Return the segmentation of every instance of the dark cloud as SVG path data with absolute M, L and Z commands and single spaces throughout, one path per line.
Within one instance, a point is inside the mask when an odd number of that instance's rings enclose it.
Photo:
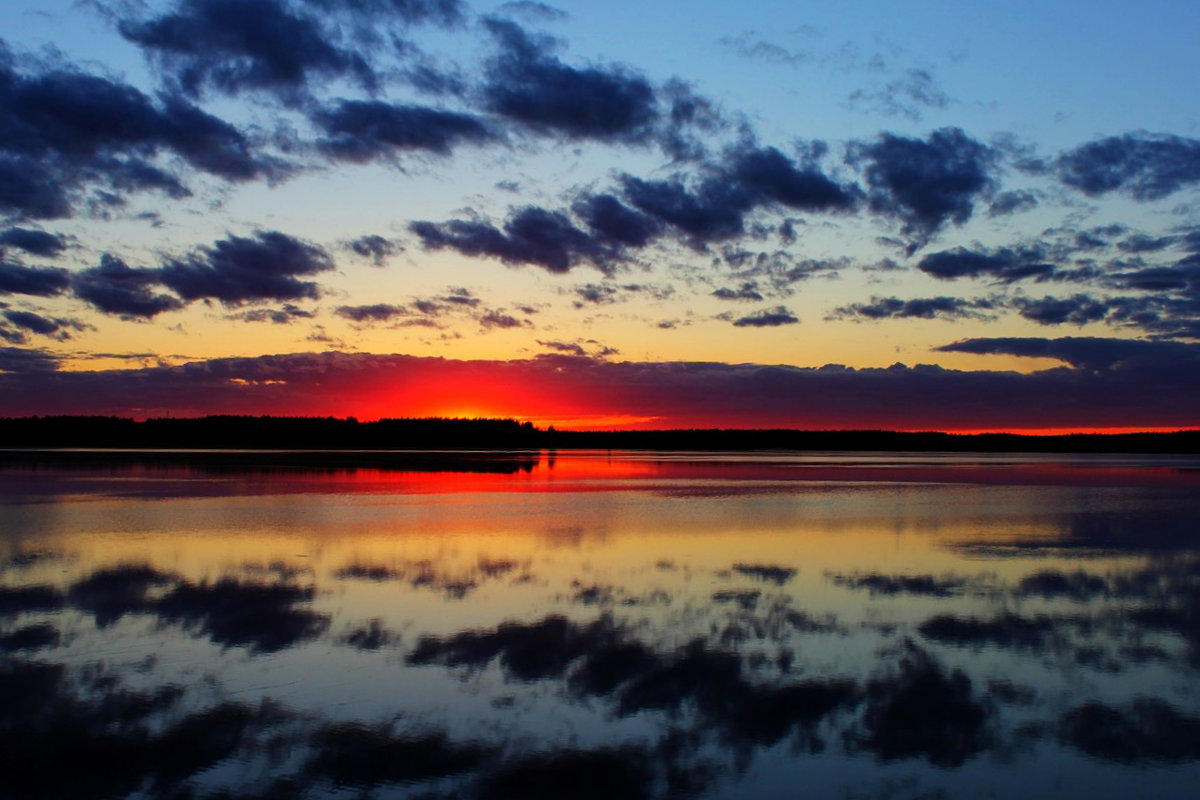
M 1018 297 L 1013 300 L 1013 304 L 1019 311 L 1021 316 L 1042 325 L 1058 325 L 1068 323 L 1078 325 L 1104 320 L 1111 310 L 1109 305 L 1086 295 L 1077 294 L 1066 298 L 1059 298 L 1050 296 L 1036 299 Z
M 352 306 L 339 306 L 334 313 L 339 316 L 357 323 L 378 322 L 389 321 L 397 317 L 408 316 L 411 312 L 405 307 L 392 304 L 379 304 Z
M 572 139 L 594 139 L 613 142 L 645 143 L 649 141 L 659 120 L 655 91 L 646 79 L 626 69 L 618 67 L 577 68 L 566 65 L 552 55 L 547 42 L 537 40 L 513 22 L 490 17 L 484 23 L 500 47 L 500 53 L 488 71 L 488 80 L 483 89 L 483 100 L 489 110 L 538 130 Z
M 764 297 L 759 290 L 758 284 L 752 280 L 741 284 L 736 288 L 721 287 L 713 291 L 712 295 L 717 298 L 727 300 L 750 301 L 762 301 Z
M 615 197 L 609 194 L 588 195 L 576 203 L 571 210 L 594 231 L 622 246 L 644 247 L 659 235 L 662 227 L 657 220 L 633 210 L 623 204 Z
M 478 316 L 477 320 L 484 329 L 508 329 L 526 326 L 528 322 L 519 319 L 509 314 L 496 310 L 489 310 Z
M 471 308 L 478 307 L 482 301 L 465 288 L 459 287 L 449 287 L 446 294 L 437 297 L 440 302 L 456 306 Z
M 180 178 L 152 161 L 163 153 L 178 156 L 192 168 L 232 182 L 277 177 L 287 171 L 283 163 L 258 156 L 249 140 L 233 126 L 169 92 L 160 96 L 157 102 L 127 84 L 62 67 L 31 73 L 17 72 L 11 63 L 0 60 L 0 177 L 0 211 L 32 218 L 69 217 L 82 187 L 96 187 L 96 202 L 119 205 L 127 193 L 154 189 L 178 198 L 190 194 Z
M 50 267 L 28 267 L 6 260 L 0 253 L 0 295 L 21 294 L 47 297 L 62 294 L 71 283 L 70 273 L 65 269 Z
M 354 306 L 340 306 L 335 310 L 335 314 L 356 323 L 365 324 L 390 321 L 400 319 L 399 325 L 437 326 L 436 319 L 449 314 L 469 314 L 479 307 L 482 301 L 463 287 L 451 287 L 446 294 L 423 298 L 416 298 L 404 305 L 383 303 Z M 496 310 L 488 310 L 474 318 L 486 328 L 495 327 L 512 327 L 513 318 Z M 517 326 L 526 324 L 515 320 Z
M 285 304 L 281 307 L 273 309 L 267 308 L 247 310 L 230 316 L 229 318 L 249 322 L 268 322 L 279 325 L 289 324 L 295 320 L 304 319 L 312 319 L 316 317 L 315 312 L 303 309 L 293 304 Z
M 616 302 L 618 298 L 618 290 L 615 286 L 607 284 L 587 284 L 576 287 L 573 291 L 580 299 L 574 304 L 579 309 L 586 303 L 601 305 Z
M 660 222 L 674 227 L 697 246 L 738 237 L 745 233 L 747 214 L 759 207 L 781 208 L 817 212 L 850 211 L 855 205 L 860 192 L 857 187 L 838 184 L 813 164 L 800 164 L 774 148 L 743 145 L 726 151 L 723 162 L 708 167 L 708 175 L 691 185 L 682 176 L 650 181 L 627 175 L 621 176 L 621 186 L 627 200 L 638 209 Z
M 871 208 L 877 213 L 896 217 L 901 221 L 904 234 L 912 239 L 911 250 L 921 247 L 948 222 L 960 226 L 972 216 L 976 199 L 992 189 L 995 155 L 991 148 L 971 138 L 958 128 L 944 128 L 933 132 L 925 140 L 884 133 L 874 143 L 859 143 L 851 149 L 850 163 L 865 165 L 864 173 L 870 190 L 868 197 Z
M 422 221 L 412 223 L 409 227 L 427 249 L 453 249 L 465 255 L 493 257 L 513 266 L 529 264 L 539 266 L 553 273 L 565 273 L 581 263 L 589 263 L 604 272 L 611 272 L 615 262 L 624 259 L 621 251 L 608 241 L 589 234 L 576 227 L 566 214 L 528 205 L 514 212 L 501 230 L 488 223 L 463 220 L 452 220 L 441 224 Z
M 788 309 L 782 305 L 762 310 L 733 320 L 732 324 L 737 327 L 774 327 L 798 323 L 801 321 Z
M 67 248 L 67 242 L 61 235 L 53 234 L 40 230 L 14 227 L 0 232 L 0 246 L 6 246 L 16 248 L 34 255 L 46 257 L 53 257 L 62 253 Z
M 706 179 L 692 191 L 680 177 L 667 180 L 645 180 L 629 175 L 622 175 L 621 180 L 622 190 L 631 204 L 652 217 L 674 227 L 700 246 L 709 241 L 721 241 L 737 237 L 745 233 L 744 216 L 754 203 L 752 195 L 739 185 L 720 178 Z
M 729 175 L 756 195 L 756 204 L 777 203 L 791 209 L 805 211 L 834 211 L 852 209 L 859 193 L 858 187 L 846 187 L 833 181 L 813 165 L 800 166 L 774 147 L 761 148 L 745 147 L 730 153 Z
M 375 234 L 367 234 L 349 241 L 346 245 L 351 251 L 362 257 L 371 259 L 375 266 L 383 266 L 387 258 L 402 251 L 402 247 L 391 239 Z
M 250 237 L 229 236 L 180 259 L 169 260 L 159 271 L 160 281 L 187 301 L 205 298 L 216 299 L 227 305 L 266 300 L 295 300 L 304 298 L 315 299 L 320 295 L 317 284 L 300 278 L 333 269 L 333 261 L 323 249 L 276 231 L 257 231 Z
M 14 374 L 31 373 L 38 374 L 52 372 L 58 369 L 58 358 L 54 355 L 41 350 L 37 350 L 8 347 L 0 347 L 0 372 Z
M 100 266 L 80 271 L 74 275 L 71 282 L 75 295 L 102 311 L 130 318 L 151 318 L 163 312 L 181 309 L 185 304 L 176 297 L 165 294 L 156 294 L 151 290 L 161 284 L 161 271 L 156 269 L 132 268 L 119 258 L 110 254 L 103 254 Z
M 362 54 L 341 46 L 316 17 L 295 11 L 281 0 L 179 0 L 162 16 L 145 19 L 125 18 L 117 26 L 123 37 L 143 48 L 156 64 L 186 94 L 195 97 L 210 89 L 233 95 L 246 90 L 266 90 L 290 102 L 296 102 L 314 80 L 351 79 L 368 88 L 375 85 L 378 78 Z M 363 8 L 380 4 L 362 3 Z M 344 5 L 330 1 L 329 7 Z
M 1128 253 L 1142 253 L 1159 252 L 1175 244 L 1179 241 L 1178 237 L 1172 236 L 1163 236 L 1157 237 L 1139 233 L 1135 233 L 1117 243 L 1117 247 L 1122 251 Z
M 1014 190 L 997 193 L 988 206 L 988 216 L 993 217 L 1006 216 L 1033 209 L 1039 205 L 1039 199 L 1036 193 L 1026 190 Z
M 1200 425 L 1194 399 L 1200 391 L 1196 344 L 1113 339 L 975 339 L 947 346 L 948 352 L 993 353 L 1060 358 L 1080 368 L 1059 367 L 1031 372 L 947 369 L 929 365 L 853 368 L 833 364 L 818 368 L 697 362 L 619 362 L 564 356 L 495 362 L 344 353 L 316 353 L 193 361 L 181 365 L 117 370 L 11 374 L 0 377 L 0 416 L 79 414 L 137 416 L 149 408 L 172 409 L 176 415 L 261 414 L 264 407 L 279 415 L 324 416 L 334 413 L 369 418 L 380 413 L 365 385 L 381 387 L 377 391 L 403 391 L 403 386 L 454 387 L 481 381 L 527 393 L 536 386 L 571 387 L 582 415 L 619 413 L 660 418 L 664 427 L 713 427 L 956 430 Z M 530 413 L 541 413 L 536 395 L 531 395 Z M 55 360 L 42 352 L 50 367 Z
M 60 339 L 70 338 L 68 330 L 78 331 L 85 330 L 88 326 L 75 319 L 61 318 L 51 318 L 29 311 L 9 309 L 2 312 L 2 316 L 10 323 L 17 327 L 37 334 L 49 336 L 57 335 Z
M 892 297 L 872 297 L 870 303 L 857 303 L 837 308 L 829 317 L 833 319 L 862 318 L 875 320 L 893 318 L 949 319 L 970 318 L 981 318 L 985 316 L 982 312 L 994 309 L 996 304 L 990 299 L 973 299 L 954 297 L 941 296 L 929 298 L 904 299 Z
M 982 338 L 968 339 L 939 347 L 937 351 L 983 354 L 998 354 L 1059 359 L 1075 367 L 1088 370 L 1134 370 L 1138 368 L 1159 366 L 1171 369 L 1194 369 L 1200 366 L 1200 345 L 1179 342 L 1087 337 L 1069 337 L 1050 339 L 1029 337 L 1025 338 Z
M 953 250 L 931 253 L 923 257 L 917 265 L 920 270 L 937 278 L 951 280 L 962 277 L 985 277 L 1008 283 L 1029 278 L 1048 278 L 1056 272 L 1055 264 L 1045 262 L 1045 254 L 1037 249 L 1014 250 L 1009 248 L 1000 248 L 993 250 L 970 250 L 960 247 Z
M 1155 292 L 1187 292 L 1193 297 L 1200 297 L 1200 258 L 1189 257 L 1171 265 L 1148 267 L 1117 272 L 1106 277 L 1106 282 L 1119 288 Z
M 334 106 L 318 110 L 311 117 L 325 137 L 317 142 L 317 147 L 330 159 L 362 163 L 404 151 L 425 151 L 446 155 L 459 143 L 482 143 L 494 137 L 481 120 L 471 115 L 412 105 L 399 105 L 373 100 L 341 100 Z
M 1200 183 L 1200 141 L 1172 135 L 1140 133 L 1134 133 L 1100 139 L 1080 146 L 1059 156 L 1055 166 L 1062 182 L 1092 197 L 1119 190 L 1140 201 L 1161 199 L 1183 188 Z

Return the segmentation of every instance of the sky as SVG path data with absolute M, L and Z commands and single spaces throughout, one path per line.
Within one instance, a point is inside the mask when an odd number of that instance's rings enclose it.
M 556 3 L 420 0 L 0 0 L 6 21 L 0 40 L 0 415 L 101 414 L 140 418 L 221 413 L 378 417 L 499 416 L 570 428 L 777 427 L 976 431 L 1158 430 L 1200 426 L 1200 110 L 1192 77 L 1200 73 L 1200 6 L 1175 2 L 661 2 Z

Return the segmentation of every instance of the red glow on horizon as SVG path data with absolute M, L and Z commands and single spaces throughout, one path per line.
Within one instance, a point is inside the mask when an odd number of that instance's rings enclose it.
M 935 432 L 963 435 L 1008 434 L 1027 436 L 1107 435 L 1151 433 L 1174 433 L 1196 431 L 1200 428 L 1185 426 L 1089 426 L 1067 427 L 998 427 L 963 429 L 949 429 Z M 907 428 L 904 432 L 931 432 Z

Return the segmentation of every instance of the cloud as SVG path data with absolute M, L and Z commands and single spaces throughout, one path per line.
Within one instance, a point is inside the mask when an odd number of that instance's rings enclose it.
M 514 210 L 502 231 L 489 223 L 476 220 L 454 220 L 439 224 L 421 220 L 409 226 L 429 249 L 451 248 L 469 256 L 491 256 L 510 264 L 534 264 L 556 273 L 566 272 L 579 263 L 589 263 L 610 275 L 620 263 L 629 259 L 628 249 L 646 247 L 662 236 L 668 225 L 697 248 L 744 234 L 746 214 L 759 206 L 811 211 L 842 211 L 852 209 L 860 192 L 856 187 L 837 184 L 812 164 L 800 164 L 775 149 L 745 146 L 729 150 L 721 164 L 707 167 L 707 176 L 690 185 L 681 174 L 665 180 L 646 180 L 627 174 L 618 178 L 623 199 L 609 193 L 583 193 L 570 208 L 591 232 L 583 231 L 567 213 L 531 206 Z
M 179 365 L 119 370 L 10 375 L 0 378 L 0 416 L 66 414 L 145 416 L 145 409 L 172 409 L 176 415 L 230 414 L 319 416 L 352 415 L 366 420 L 384 416 L 432 414 L 453 398 L 474 396 L 482 385 L 521 418 L 559 419 L 620 414 L 654 419 L 657 427 L 715 427 L 948 430 L 1200 426 L 1195 398 L 1200 391 L 1199 344 L 1087 338 L 1081 339 L 976 339 L 947 345 L 945 352 L 991 353 L 1059 358 L 1079 368 L 1058 367 L 1029 373 L 984 370 L 960 371 L 925 365 L 855 369 L 831 364 L 820 368 L 698 362 L 621 362 L 561 355 L 509 361 L 472 361 L 392 355 L 317 353 L 203 360 Z M 41 353 L 46 367 L 53 366 L 54 357 Z M 35 351 L 16 350 L 25 360 Z
M 835 211 L 852 209 L 856 203 L 859 192 L 858 188 L 840 185 L 825 175 L 814 165 L 800 166 L 774 147 L 759 148 L 747 146 L 730 152 L 729 174 L 755 195 L 756 205 L 777 203 L 790 209 L 805 211 Z
M 482 89 L 483 101 L 489 110 L 536 130 L 576 140 L 587 139 L 614 142 L 645 143 L 651 139 L 659 119 L 655 90 L 645 78 L 621 66 L 577 68 L 566 65 L 550 54 L 547 42 L 537 40 L 512 21 L 488 17 L 483 22 L 501 50 L 487 72 L 488 80 Z
M 1037 299 L 1018 297 L 1013 300 L 1013 304 L 1019 311 L 1021 316 L 1042 325 L 1056 325 L 1068 323 L 1078 325 L 1104 320 L 1111 310 L 1107 304 L 1084 294 L 1077 294 L 1067 298 L 1060 298 L 1049 296 Z
M 1028 190 L 1012 190 L 997 193 L 992 199 L 988 209 L 988 217 L 995 217 L 1007 216 L 1032 209 L 1039 205 L 1039 198 L 1036 193 Z
M 353 306 L 340 306 L 335 310 L 335 314 L 356 323 L 381 322 L 389 321 L 397 317 L 408 316 L 411 312 L 405 307 L 392 304 L 380 303 L 376 304 Z
M 903 299 L 892 297 L 872 297 L 870 303 L 856 303 L 838 308 L 830 315 L 830 319 L 864 318 L 874 320 L 894 318 L 944 319 L 985 318 L 985 314 L 980 312 L 995 309 L 995 302 L 989 299 L 972 299 L 955 297 L 939 296 L 930 298 Z
M 405 304 L 382 303 L 354 306 L 340 306 L 335 311 L 336 315 L 359 325 L 397 321 L 394 326 L 440 327 L 439 318 L 454 315 L 475 320 L 485 329 L 521 327 L 530 324 L 496 309 L 479 309 L 483 301 L 463 287 L 450 287 L 445 294 L 429 297 L 418 297 Z
M 369 258 L 375 266 L 383 266 L 387 258 L 403 251 L 403 247 L 394 241 L 376 234 L 368 234 L 353 239 L 346 243 L 346 247 L 356 254 L 365 258 Z
M 575 308 L 582 308 L 585 303 L 597 305 L 602 305 L 616 302 L 619 298 L 618 288 L 610 284 L 589 284 L 574 287 L 573 293 L 581 299 L 575 303 Z
M 321 248 L 276 231 L 257 231 L 250 237 L 229 236 L 208 247 L 200 248 L 182 259 L 170 259 L 159 271 L 161 282 L 187 301 L 205 298 L 216 299 L 227 305 L 266 300 L 316 299 L 320 293 L 317 284 L 299 279 L 333 269 L 334 264 L 327 252 Z
M 531 22 L 556 22 L 569 18 L 567 12 L 554 6 L 531 0 L 515 0 L 501 4 L 499 10 L 504 13 L 521 18 Z
M 1164 134 L 1152 134 L 1139 132 L 1100 139 L 1080 146 L 1060 155 L 1055 164 L 1059 180 L 1091 197 L 1115 191 L 1122 191 L 1139 202 L 1162 199 L 1179 190 L 1200 183 L 1200 140 Z
M 469 10 L 461 0 L 299 0 L 302 4 L 327 12 L 369 19 L 375 22 L 399 21 L 409 24 L 432 24 L 445 27 L 454 27 L 465 20 Z
M 58 358 L 46 351 L 11 347 L 0 347 L 0 373 L 17 374 L 25 374 L 32 373 L 39 374 L 53 372 L 58 369 Z
M 628 208 L 611 194 L 593 194 L 585 197 L 575 203 L 572 208 L 573 212 L 598 235 L 606 237 L 621 246 L 645 247 L 661 233 L 661 225 L 656 219 Z
M 879 113 L 889 117 L 902 116 L 915 122 L 921 120 L 921 108 L 945 109 L 954 101 L 939 87 L 930 73 L 922 69 L 909 69 L 901 77 L 873 90 L 858 89 L 848 96 L 849 107 L 868 113 Z
M 31 254 L 44 257 L 54 257 L 59 255 L 67 248 L 67 242 L 61 235 L 53 234 L 40 230 L 14 227 L 0 232 L 0 246 L 6 246 L 16 248 Z
M 562 213 L 528 205 L 513 212 L 502 231 L 489 223 L 464 220 L 452 220 L 441 224 L 423 221 L 413 222 L 408 228 L 420 238 L 425 249 L 451 249 L 468 256 L 483 256 L 496 258 L 508 265 L 516 266 L 529 264 L 539 266 L 553 273 L 565 273 L 581 263 L 588 263 L 604 272 L 611 272 L 615 262 L 623 260 L 625 256 L 614 244 L 578 229 L 568 216 Z
M 939 279 L 952 280 L 962 277 L 989 277 L 1001 282 L 1008 283 L 1029 278 L 1048 278 L 1057 271 L 1054 265 L 1045 261 L 1045 255 L 1040 249 L 1020 249 L 1000 248 L 992 250 L 971 250 L 959 247 L 952 250 L 931 253 L 923 257 L 918 264 L 918 269 Z
M 711 178 L 703 181 L 693 190 L 688 188 L 681 177 L 664 180 L 646 180 L 630 175 L 623 175 L 620 180 L 625 197 L 635 207 L 658 220 L 674 227 L 700 246 L 707 242 L 736 238 L 744 233 L 744 215 L 753 204 L 752 196 L 741 187 L 719 178 Z
M 736 55 L 744 59 L 795 67 L 812 60 L 812 54 L 806 51 L 790 50 L 778 44 L 762 39 L 756 39 L 750 34 L 744 34 L 740 36 L 723 36 L 718 43 Z
M 317 142 L 318 149 L 332 160 L 361 163 L 393 156 L 396 152 L 417 150 L 446 155 L 459 143 L 481 143 L 495 138 L 488 127 L 477 117 L 467 114 L 411 105 L 400 105 L 372 100 L 343 100 L 331 107 L 312 112 L 311 119 L 325 137 Z
M 73 276 L 71 283 L 75 295 L 102 311 L 130 318 L 151 318 L 163 312 L 181 309 L 185 305 L 179 298 L 165 294 L 156 294 L 151 290 L 161 284 L 161 273 L 158 269 L 131 268 L 121 259 L 110 254 L 103 254 L 99 266 L 80 271 Z
M 248 90 L 269 91 L 289 103 L 296 103 L 314 81 L 348 78 L 365 87 L 373 87 L 379 80 L 365 58 L 353 49 L 340 47 L 316 17 L 295 11 L 281 0 L 179 0 L 162 16 L 145 19 L 125 18 L 117 26 L 123 38 L 143 48 L 162 72 L 170 76 L 171 82 L 188 96 L 197 97 L 209 89 L 232 95 Z M 326 7 L 342 5 L 330 1 Z
M 2 312 L 2 316 L 10 323 L 18 328 L 24 329 L 40 335 L 55 336 L 60 339 L 66 339 L 70 338 L 68 330 L 82 331 L 90 327 L 75 319 L 61 318 L 49 318 L 30 311 L 7 309 Z
M 868 197 L 871 209 L 877 213 L 898 218 L 904 234 L 912 238 L 912 249 L 918 249 L 949 222 L 960 226 L 972 216 L 976 199 L 994 188 L 992 172 L 996 155 L 991 148 L 971 138 L 958 128 L 943 128 L 933 132 L 925 140 L 884 133 L 873 143 L 858 143 L 851 148 L 849 162 L 865 164 L 864 174 L 870 190 Z
M 721 161 L 708 166 L 706 177 L 690 183 L 680 174 L 665 180 L 646 180 L 626 174 L 621 176 L 620 181 L 625 198 L 634 206 L 651 217 L 678 230 L 697 246 L 738 237 L 745 233 L 745 216 L 753 210 L 761 207 L 816 212 L 839 212 L 853 209 L 861 192 L 856 186 L 839 184 L 827 176 L 814 164 L 799 163 L 774 148 L 746 144 L 727 150 Z
M 1114 273 L 1106 277 L 1106 282 L 1120 288 L 1144 291 L 1167 292 L 1185 292 L 1195 297 L 1200 297 L 1200 258 L 1188 257 L 1172 265 L 1141 268 Z
M 0 253 L 0 295 L 21 294 L 48 297 L 58 295 L 65 291 L 71 282 L 70 273 L 64 269 L 52 267 L 28 267 L 6 260 Z
M 521 320 L 509 314 L 496 310 L 489 310 L 478 316 L 477 320 L 484 329 L 508 329 L 521 327 L 529 325 L 528 321 Z
M 800 319 L 784 306 L 780 305 L 772 308 L 762 310 L 733 320 L 732 324 L 737 327 L 774 327 L 799 323 Z
M 1173 236 L 1163 236 L 1157 237 L 1139 233 L 1135 233 L 1117 243 L 1117 248 L 1124 252 L 1135 254 L 1142 253 L 1159 252 L 1177 243 L 1180 238 Z
M 176 199 L 190 194 L 180 178 L 152 161 L 161 154 L 174 154 L 194 169 L 234 183 L 283 175 L 288 168 L 280 162 L 258 156 L 249 140 L 232 125 L 208 113 L 175 94 L 163 93 L 155 102 L 133 86 L 60 66 L 33 73 L 18 72 L 10 61 L 0 58 L 0 115 L 7 121 L 0 142 L 0 212 L 35 218 L 69 217 L 83 187 L 93 186 L 102 192 L 93 199 L 109 205 L 122 202 L 124 193 L 157 189 Z
M 764 298 L 760 292 L 757 283 L 753 281 L 742 282 L 736 289 L 725 287 L 720 287 L 712 292 L 712 296 L 725 300 L 750 301 L 762 301 Z
M 266 308 L 249 310 L 230 315 L 228 318 L 249 322 L 269 322 L 279 325 L 289 324 L 298 319 L 312 319 L 316 316 L 315 312 L 303 309 L 293 304 L 288 303 L 279 308 L 273 309 Z
M 1177 342 L 1089 337 L 1069 337 L 1054 339 L 1031 337 L 968 338 L 936 348 L 938 351 L 983 354 L 1002 354 L 1027 357 L 1055 358 L 1080 369 L 1102 371 L 1122 370 L 1132 371 L 1144 368 L 1200 369 L 1200 345 Z

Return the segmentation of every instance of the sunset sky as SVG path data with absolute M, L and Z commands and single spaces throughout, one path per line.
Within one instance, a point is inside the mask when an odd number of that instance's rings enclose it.
M 140 417 L 224 413 L 356 416 L 502 416 L 573 428 L 756 427 L 1036 430 L 1169 429 L 1200 426 L 1200 53 L 1200 5 L 1178 2 L 680 2 L 498 3 L 431 0 L 5 0 L 0 46 L 0 415 L 91 413 Z

